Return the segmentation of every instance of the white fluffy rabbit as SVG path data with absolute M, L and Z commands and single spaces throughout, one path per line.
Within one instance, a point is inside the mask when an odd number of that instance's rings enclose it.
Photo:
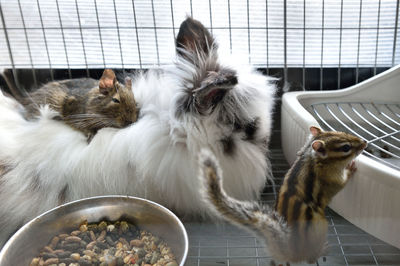
M 146 198 L 164 205 L 179 214 L 203 216 L 208 214 L 208 210 L 200 199 L 197 160 L 200 149 L 206 147 L 214 152 L 220 163 L 225 177 L 223 186 L 227 193 L 240 200 L 253 200 L 258 198 L 265 184 L 270 168 L 267 153 L 267 147 L 271 132 L 271 115 L 274 103 L 275 86 L 271 79 L 243 65 L 237 66 L 227 63 L 219 57 L 215 40 L 200 22 L 188 18 L 182 23 L 177 39 L 177 56 L 175 65 L 149 71 L 133 77 L 133 90 L 141 113 L 137 122 L 124 129 L 102 128 L 88 145 L 85 135 L 52 118 L 58 114 L 44 105 L 37 120 L 27 121 L 23 118 L 18 103 L 0 94 L 0 248 L 16 229 L 35 216 L 60 204 L 85 197 L 109 194 L 132 195 Z

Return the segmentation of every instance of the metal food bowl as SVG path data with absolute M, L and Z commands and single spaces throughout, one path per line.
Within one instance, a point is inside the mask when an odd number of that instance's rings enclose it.
M 94 223 L 103 220 L 115 221 L 120 220 L 125 220 L 134 224 L 141 229 L 148 231 L 164 240 L 171 248 L 179 265 L 184 265 L 188 250 L 188 239 L 186 231 L 180 220 L 170 211 L 164 207 L 156 203 L 140 198 L 125 196 L 100 196 L 75 201 L 57 207 L 44 213 L 30 221 L 17 231 L 9 240 L 1 251 L 0 256 L 0 266 L 21 265 L 29 265 L 32 259 L 39 254 L 42 248 L 47 245 L 54 236 L 63 233 L 68 233 L 78 228 L 82 221 L 86 220 L 90 223 Z

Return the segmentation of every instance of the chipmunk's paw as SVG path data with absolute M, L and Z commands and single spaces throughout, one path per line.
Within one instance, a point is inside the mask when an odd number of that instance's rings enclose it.
M 357 168 L 355 164 L 355 163 L 354 159 L 353 161 L 350 161 L 352 162 L 348 164 L 346 168 L 347 176 L 348 179 L 352 177 L 353 177 L 354 173 L 356 172 Z

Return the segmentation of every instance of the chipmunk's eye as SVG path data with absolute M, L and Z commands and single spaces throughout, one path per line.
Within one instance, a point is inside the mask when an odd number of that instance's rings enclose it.
M 343 145 L 340 149 L 342 150 L 340 151 L 347 152 L 351 150 L 351 146 L 352 145 L 347 144 Z
M 118 99 L 114 98 L 112 98 L 112 101 L 116 103 L 120 103 L 120 101 Z

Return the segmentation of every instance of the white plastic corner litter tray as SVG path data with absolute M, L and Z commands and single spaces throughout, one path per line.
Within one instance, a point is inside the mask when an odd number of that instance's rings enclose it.
M 309 92 L 291 92 L 283 94 L 282 103 L 281 129 L 283 153 L 290 164 L 294 162 L 297 152 L 304 144 L 309 135 L 309 126 L 318 125 L 325 130 L 344 131 L 360 137 L 369 142 L 367 149 L 358 157 L 356 163 L 358 169 L 355 176 L 343 190 L 336 195 L 330 205 L 331 208 L 352 223 L 378 238 L 399 248 L 400 248 L 400 65 L 344 90 Z

